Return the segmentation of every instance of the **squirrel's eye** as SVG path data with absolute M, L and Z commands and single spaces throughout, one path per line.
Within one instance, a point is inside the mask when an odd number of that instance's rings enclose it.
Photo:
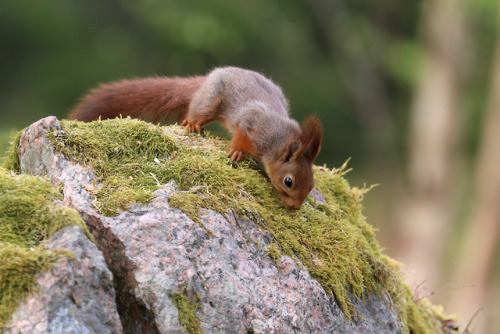
M 286 177 L 285 177 L 284 181 L 285 185 L 289 188 L 291 188 L 293 184 L 292 179 L 288 176 Z

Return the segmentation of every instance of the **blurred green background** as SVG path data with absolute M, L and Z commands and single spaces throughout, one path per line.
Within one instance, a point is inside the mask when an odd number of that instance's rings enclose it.
M 307 1 L 76 1 L 48 2 L 21 1 L 5 1 L 0 10 L 0 65 L 1 69 L 0 98 L 2 102 L 0 120 L 2 134 L 14 127 L 21 128 L 46 115 L 65 116 L 83 93 L 98 83 L 126 78 L 161 75 L 181 76 L 203 74 L 216 66 L 231 65 L 243 67 L 264 73 L 282 86 L 291 103 L 291 113 L 299 120 L 308 114 L 320 114 L 327 132 L 322 154 L 318 162 L 334 166 L 353 156 L 351 165 L 357 168 L 366 164 L 365 159 L 399 159 L 404 139 L 405 115 L 418 64 L 420 50 L 416 39 L 417 3 L 400 5 L 395 1 L 382 5 L 361 1 L 333 4 L 328 1 L 319 1 L 319 9 Z
M 218 66 L 230 65 L 253 69 L 271 78 L 282 87 L 290 102 L 293 117 L 300 120 L 309 114 L 319 114 L 325 129 L 323 149 L 315 163 L 336 168 L 349 158 L 353 171 L 346 177 L 356 186 L 381 184 L 365 197 L 367 220 L 380 229 L 379 238 L 390 255 L 405 262 L 407 279 L 421 296 L 449 287 L 446 291 L 432 296 L 434 302 L 443 303 L 449 313 L 458 312 L 463 328 L 479 307 L 485 307 L 470 326 L 480 330 L 495 328 L 493 313 L 500 311 L 500 304 L 487 296 L 500 296 L 497 282 L 500 275 L 496 237 L 477 254 L 487 258 L 480 276 L 468 278 L 466 269 L 474 270 L 476 243 L 482 232 L 498 236 L 499 212 L 480 232 L 474 231 L 476 213 L 492 209 L 479 206 L 489 197 L 481 182 L 482 165 L 491 166 L 494 162 L 496 140 L 485 135 L 497 131 L 485 128 L 500 119 L 493 117 L 500 105 L 495 99 L 496 87 L 494 83 L 500 71 L 495 65 L 499 34 L 498 0 L 422 0 L 418 1 L 316 0 L 233 1 L 229 0 L 185 1 L 133 0 L 4 1 L 0 5 L 0 151 L 4 153 L 10 134 L 49 114 L 63 119 L 82 94 L 99 83 L 128 78 L 151 76 L 186 76 L 203 74 Z M 488 187 L 500 187 L 498 172 L 493 171 Z M 478 297 L 475 305 L 459 303 Z

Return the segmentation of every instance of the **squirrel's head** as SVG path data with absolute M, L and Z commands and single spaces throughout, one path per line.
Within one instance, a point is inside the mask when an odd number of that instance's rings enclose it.
M 300 136 L 290 139 L 279 152 L 277 160 L 272 162 L 266 166 L 267 173 L 274 187 L 279 192 L 288 208 L 299 209 L 314 186 L 313 173 L 312 168 L 314 160 L 320 151 L 323 132 L 321 124 L 318 118 L 313 116 L 308 118 L 302 123 Z

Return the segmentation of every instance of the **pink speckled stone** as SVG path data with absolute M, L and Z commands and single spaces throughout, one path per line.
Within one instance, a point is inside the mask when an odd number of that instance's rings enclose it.
M 115 303 L 115 291 L 113 287 L 113 277 L 106 265 L 102 254 L 93 243 L 89 241 L 78 226 L 64 228 L 44 243 L 48 249 L 68 249 L 74 254 L 75 258 L 62 257 L 55 263 L 52 269 L 41 274 L 37 279 L 38 289 L 29 295 L 18 307 L 14 313 L 5 333 L 23 333 L 27 334 L 50 333 L 122 333 L 122 327 Z

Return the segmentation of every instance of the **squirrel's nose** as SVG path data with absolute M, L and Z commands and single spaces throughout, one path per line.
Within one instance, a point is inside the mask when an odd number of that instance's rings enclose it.
M 289 204 L 288 208 L 291 209 L 297 210 L 301 208 L 302 205 L 300 204 L 294 203 L 290 205 Z
M 300 209 L 302 205 L 302 201 L 299 201 L 289 197 L 282 196 L 286 206 L 288 209 L 292 209 L 296 210 Z

